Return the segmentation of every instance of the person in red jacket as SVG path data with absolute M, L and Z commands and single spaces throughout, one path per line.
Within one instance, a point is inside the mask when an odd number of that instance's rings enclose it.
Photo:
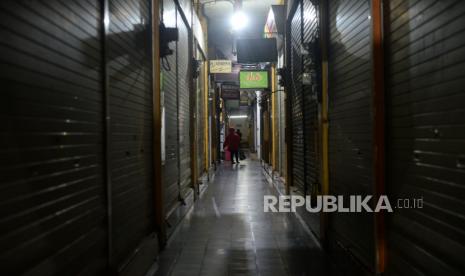
M 234 156 L 235 158 L 237 163 L 239 163 L 239 154 L 240 136 L 235 133 L 235 129 L 233 128 L 229 128 L 229 133 L 226 137 L 224 144 L 224 148 L 228 147 L 228 149 L 231 153 L 231 159 L 233 165 L 234 163 Z

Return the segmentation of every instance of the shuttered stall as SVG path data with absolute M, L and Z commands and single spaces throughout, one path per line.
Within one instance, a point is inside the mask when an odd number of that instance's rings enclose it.
M 392 199 L 407 198 L 413 206 L 412 198 L 423 198 L 423 209 L 397 209 L 389 218 L 387 231 L 389 254 L 388 270 L 389 275 L 463 275 L 465 250 L 464 215 L 465 181 L 465 70 L 465 1 L 428 1 L 390 1 L 386 9 L 390 15 L 385 21 L 388 27 L 386 40 L 389 46 L 386 51 L 387 61 L 387 126 L 389 142 L 388 146 L 388 174 L 390 178 L 387 185 L 387 189 Z
M 110 18 L 110 27 L 108 39 L 108 59 L 111 127 L 110 132 L 110 160 L 112 195 L 112 219 L 113 261 L 118 266 L 122 264 L 132 255 L 142 239 L 154 231 L 153 219 L 154 215 L 153 188 L 152 136 L 153 118 L 151 79 L 151 68 L 149 20 L 149 1 L 141 0 L 126 1 L 122 0 L 109 0 Z
M 206 110 L 204 95 L 205 94 L 204 87 L 204 82 L 205 66 L 203 62 L 199 69 L 199 75 L 196 81 L 196 98 L 197 113 L 196 111 L 197 119 L 197 167 L 198 177 L 201 177 L 205 170 L 205 116 L 205 108 Z M 197 60 L 204 61 L 203 55 L 198 49 L 197 52 Z
M 303 91 L 304 109 L 304 135 L 305 150 L 306 180 L 306 193 L 315 195 L 319 189 L 318 185 L 319 181 L 318 146 L 318 100 L 317 96 L 320 92 L 320 84 L 321 72 L 320 68 L 319 35 L 319 14 L 316 6 L 310 1 L 303 1 L 303 40 L 304 46 L 308 54 L 303 56 L 303 70 L 308 76 L 308 80 L 304 81 Z
M 190 69 L 191 63 L 189 57 L 189 30 L 186 23 L 183 19 L 178 8 L 177 15 L 177 24 L 179 31 L 179 40 L 177 44 L 177 53 L 178 75 L 178 79 L 177 77 L 179 99 L 178 103 L 179 121 L 179 137 L 180 189 L 181 197 L 184 198 L 191 192 L 192 183 L 191 178 L 191 149 L 190 122 L 191 106 L 190 87 L 189 83 L 191 80 Z
M 305 191 L 305 162 L 304 155 L 305 151 L 304 134 L 303 99 L 302 75 L 303 69 L 302 54 L 302 5 L 300 0 L 290 22 L 290 39 L 291 87 L 290 97 L 292 133 L 291 132 L 292 140 L 292 164 L 293 182 L 294 190 L 303 194 Z
M 372 157 L 371 82 L 370 13 L 369 0 L 336 0 L 330 1 L 329 14 L 330 25 L 329 50 L 329 144 L 330 193 L 336 195 L 363 195 L 372 194 L 373 185 L 372 166 Z M 374 264 L 373 255 L 374 250 L 373 225 L 373 218 L 371 213 L 336 213 L 331 216 L 330 227 L 330 234 L 365 265 L 370 267 Z
M 286 148 L 285 141 L 286 123 L 285 118 L 286 114 L 285 105 L 285 100 L 284 87 L 280 86 L 278 82 L 277 86 L 278 90 L 277 95 L 277 99 L 278 125 L 278 133 L 279 153 L 278 157 L 279 163 L 278 170 L 281 176 L 285 178 L 286 170 Z M 277 68 L 282 68 L 284 61 L 284 54 L 280 54 L 278 60 L 278 64 Z
M 0 116 L 2 123 L 0 127 L 0 259 L 2 275 L 17 275 L 25 273 L 32 275 L 103 275 L 106 263 L 106 242 L 105 193 L 103 177 L 103 104 L 100 32 L 100 14 L 99 1 L 0 1 L 0 73 L 2 88 L 0 103 Z
M 164 121 L 164 130 L 165 134 L 164 139 L 165 151 L 163 169 L 163 200 L 165 215 L 169 215 L 179 202 L 179 182 L 178 151 L 179 147 L 178 132 L 178 107 L 177 84 L 177 62 L 176 52 L 161 61 L 162 65 L 162 86 Z M 163 1 L 163 6 L 164 12 L 163 17 L 164 23 L 166 27 L 176 27 L 176 9 L 173 1 Z M 169 44 L 172 50 L 177 51 L 174 42 Z
M 262 107 L 261 112 L 262 110 L 262 123 L 261 125 L 263 142 L 261 146 L 262 152 L 262 158 L 265 163 L 270 164 L 271 162 L 270 157 L 271 157 L 270 153 L 272 138 L 270 134 L 271 133 L 270 106 L 270 100 L 268 96 L 262 98 L 263 100 Z
M 284 92 L 278 92 L 278 110 L 279 122 L 278 126 L 279 150 L 279 165 L 278 170 L 281 176 L 284 177 L 286 176 L 286 167 L 287 169 L 286 156 L 285 133 L 286 129 L 285 122 L 285 118 L 286 114 L 285 109 L 285 96 Z M 280 91 L 283 88 L 279 88 Z

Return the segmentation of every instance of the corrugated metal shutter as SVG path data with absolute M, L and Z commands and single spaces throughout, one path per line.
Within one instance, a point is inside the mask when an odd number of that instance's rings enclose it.
M 111 124 L 110 131 L 110 159 L 112 194 L 112 222 L 113 256 L 115 264 L 120 265 L 124 262 L 143 239 L 154 231 L 153 218 L 153 185 L 152 138 L 153 116 L 151 80 L 151 66 L 149 20 L 150 9 L 148 1 L 140 0 L 129 2 L 122 0 L 109 0 L 110 16 L 110 27 L 108 43 L 108 54 L 110 109 Z
M 262 107 L 261 112 L 262 110 L 262 119 L 263 123 L 261 124 L 262 134 L 262 158 L 266 163 L 270 164 L 270 154 L 271 136 L 270 134 L 271 130 L 270 113 L 269 109 L 270 105 L 270 101 L 268 97 L 264 97 L 263 100 Z
M 285 100 L 284 87 L 277 85 L 278 89 L 277 96 L 278 100 L 277 104 L 278 112 L 278 118 L 279 122 L 278 126 L 279 144 L 279 172 L 282 177 L 286 177 L 286 143 L 285 139 L 286 125 L 286 117 Z M 285 55 L 281 54 L 278 60 L 278 64 L 277 68 L 283 67 L 284 60 L 284 56 Z
M 204 72 L 205 65 L 201 65 L 199 76 L 197 79 L 197 100 L 196 98 L 197 106 L 197 165 L 197 169 L 199 178 L 204 173 L 205 169 L 205 140 L 204 142 L 205 136 L 205 110 L 204 97 L 204 76 L 205 70 Z M 197 60 L 203 60 L 202 54 L 197 50 Z
M 386 20 L 389 30 L 387 34 L 387 82 L 387 129 L 389 141 L 388 154 L 388 178 L 387 189 L 391 198 L 423 198 L 424 209 L 396 209 L 388 222 L 389 275 L 462 275 L 465 270 L 463 259 L 465 255 L 464 213 L 465 183 L 465 94 L 463 90 L 465 83 L 465 1 L 438 1 L 426 0 L 424 1 L 390 1 L 387 9 L 390 15 Z
M 278 121 L 278 129 L 277 127 L 278 135 L 278 141 L 279 147 L 278 145 L 279 150 L 278 159 L 279 163 L 278 167 L 278 171 L 283 178 L 286 174 L 286 156 L 285 133 L 285 97 L 283 91 L 282 93 L 283 88 L 278 86 L 278 93 L 277 97 Z
M 190 87 L 189 82 L 191 81 L 190 70 L 191 63 L 189 57 L 189 30 L 178 9 L 177 17 L 179 32 L 179 40 L 177 44 L 178 70 L 178 79 L 177 77 L 178 87 L 179 103 L 178 107 L 179 113 L 179 139 L 180 187 L 181 197 L 186 197 L 192 187 L 191 174 L 191 149 L 190 132 L 191 106 Z
M 306 194 L 315 194 L 319 188 L 317 186 L 319 182 L 318 145 L 318 100 L 317 95 L 320 89 L 320 61 L 318 47 L 319 49 L 319 29 L 318 25 L 319 19 L 319 15 L 316 8 L 311 1 L 303 1 L 303 42 L 308 53 L 307 55 L 303 56 L 303 71 L 307 74 L 311 75 L 310 85 L 305 85 L 303 92 L 304 106 L 303 110 L 304 114 L 304 143 L 306 143 L 305 149 L 306 181 L 307 188 Z
M 103 105 L 100 32 L 100 10 L 98 1 L 51 1 L 0 1 L 0 8 L 0 74 L 2 85 L 0 105 L 1 131 L 0 156 L 0 239 L 2 275 L 15 275 L 26 273 L 33 275 L 103 275 L 106 263 L 106 245 L 105 192 L 103 178 Z
M 290 92 L 291 110 L 292 138 L 292 165 L 293 181 L 292 185 L 301 193 L 305 192 L 305 154 L 304 134 L 303 95 L 302 79 L 303 63 L 301 54 L 302 50 L 302 4 L 299 3 L 291 21 L 290 45 L 291 57 L 291 94 Z
M 371 81 L 370 10 L 370 1 L 364 0 L 337 0 L 329 2 L 330 35 L 329 48 L 329 145 L 330 193 L 336 195 L 365 195 L 372 194 L 373 187 L 372 166 L 372 158 Z M 338 241 L 361 260 L 366 266 L 373 267 L 374 261 L 373 256 L 374 248 L 373 215 L 366 212 L 360 213 L 336 213 L 331 216 L 330 229 Z
M 169 68 L 162 67 L 164 110 L 165 119 L 164 123 L 165 133 L 165 157 L 163 179 L 164 208 L 165 214 L 169 214 L 179 202 L 179 183 L 178 150 L 179 146 L 178 133 L 178 107 L 177 84 L 177 63 L 176 52 L 173 55 L 167 56 L 164 62 L 165 66 L 169 64 Z M 164 14 L 166 27 L 176 27 L 176 10 L 174 2 L 170 1 L 164 1 Z M 175 43 L 170 43 L 170 48 L 175 50 Z

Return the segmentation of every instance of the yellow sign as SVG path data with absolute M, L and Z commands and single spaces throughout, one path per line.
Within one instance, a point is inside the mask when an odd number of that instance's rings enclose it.
M 231 73 L 232 71 L 232 64 L 231 60 L 210 60 L 210 73 Z

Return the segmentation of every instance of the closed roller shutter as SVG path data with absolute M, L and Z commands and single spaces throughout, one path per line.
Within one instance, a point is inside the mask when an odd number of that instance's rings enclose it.
M 301 53 L 302 45 L 302 5 L 300 1 L 290 23 L 290 30 L 291 72 L 291 89 L 290 98 L 291 104 L 292 146 L 292 165 L 293 181 L 292 185 L 301 193 L 305 193 L 305 154 L 304 133 L 303 96 L 302 78 L 303 64 Z
M 204 81 L 205 65 L 201 65 L 199 76 L 197 79 L 197 100 L 196 98 L 197 106 L 197 169 L 199 178 L 204 173 L 205 169 L 205 140 L 204 142 L 205 136 L 205 110 L 205 105 L 204 100 L 205 102 L 204 95 Z M 200 51 L 197 51 L 197 60 L 203 60 L 203 56 Z
M 163 177 L 163 200 L 165 215 L 168 215 L 179 202 L 179 183 L 178 150 L 179 146 L 178 135 L 178 112 L 177 79 L 176 52 L 173 55 L 167 56 L 165 61 L 163 61 L 162 74 L 163 83 L 162 88 L 164 106 L 165 150 L 165 157 Z M 164 1 L 164 14 L 166 27 L 176 27 L 176 16 L 175 4 L 171 1 Z M 175 50 L 175 43 L 170 43 L 170 48 Z
M 286 178 L 286 169 L 287 164 L 286 159 L 286 143 L 285 139 L 286 125 L 286 102 L 285 98 L 284 87 L 280 86 L 278 82 L 277 86 L 278 90 L 277 95 L 278 121 L 279 120 L 278 126 L 279 160 L 279 164 L 278 171 L 282 177 Z M 278 64 L 277 68 L 282 68 L 284 61 L 284 54 L 281 54 L 278 59 Z
M 179 40 L 177 44 L 178 84 L 179 106 L 178 104 L 179 116 L 179 139 L 180 187 L 181 197 L 183 198 L 188 195 L 192 186 L 191 181 L 191 138 L 190 134 L 191 106 L 190 87 L 189 82 L 191 81 L 190 70 L 191 63 L 189 59 L 189 30 L 178 10 L 177 17 L 179 33 Z
M 278 91 L 280 91 L 277 96 L 278 116 L 279 123 L 278 124 L 278 139 L 279 147 L 278 145 L 279 151 L 279 162 L 278 171 L 282 177 L 286 177 L 286 156 L 285 133 L 286 129 L 285 124 L 285 118 L 286 114 L 285 109 L 285 99 L 284 92 L 281 91 L 285 88 L 278 86 Z
M 368 0 L 336 0 L 329 3 L 330 34 L 329 41 L 329 149 L 330 193 L 336 195 L 365 195 L 372 194 L 373 185 L 372 168 L 372 154 L 371 86 L 370 9 Z M 338 241 L 367 266 L 373 267 L 374 261 L 373 215 L 366 212 L 360 213 L 335 213 L 331 218 L 330 229 Z
M 262 158 L 265 162 L 269 164 L 270 162 L 270 146 L 271 142 L 270 131 L 270 117 L 269 106 L 270 101 L 268 97 L 264 98 L 261 109 L 262 113 L 262 122 L 261 126 L 262 132 L 262 140 L 263 142 L 261 147 L 262 149 Z
M 1 275 L 16 275 L 26 273 L 33 275 L 103 275 L 106 264 L 106 244 L 105 193 L 103 177 L 103 104 L 100 29 L 100 10 L 98 1 L 0 1 L 0 74 L 2 86 L 0 105 L 0 117 L 3 122 L 0 127 L 0 242 Z
M 387 190 L 391 198 L 423 198 L 424 205 L 423 209 L 398 209 L 389 217 L 387 234 L 388 238 L 389 258 L 388 269 L 389 275 L 462 275 L 465 270 L 463 259 L 465 255 L 464 211 L 465 185 L 465 107 L 465 70 L 465 1 L 438 1 L 426 0 L 424 1 L 390 1 L 387 9 L 390 14 L 386 21 L 389 31 L 386 38 L 389 45 L 386 52 L 387 60 L 387 131 L 389 140 L 388 149 L 388 178 Z
M 309 54 L 303 57 L 303 71 L 311 76 L 310 84 L 304 86 L 303 94 L 304 106 L 304 130 L 305 136 L 304 141 L 305 145 L 306 186 L 306 194 L 317 194 L 319 178 L 318 151 L 318 102 L 317 95 L 320 89 L 320 80 L 321 76 L 320 72 L 319 43 L 319 29 L 318 25 L 319 19 L 319 15 L 317 11 L 317 7 L 313 5 L 311 1 L 303 1 L 303 42 Z
M 149 20 L 150 9 L 148 1 L 142 0 L 127 1 L 123 0 L 109 0 L 110 18 L 110 28 L 108 42 L 108 54 L 110 109 L 111 124 L 110 133 L 110 159 L 112 194 L 113 262 L 119 266 L 131 255 L 142 239 L 154 231 L 153 216 L 153 187 L 152 136 L 153 118 L 151 79 L 151 68 Z

